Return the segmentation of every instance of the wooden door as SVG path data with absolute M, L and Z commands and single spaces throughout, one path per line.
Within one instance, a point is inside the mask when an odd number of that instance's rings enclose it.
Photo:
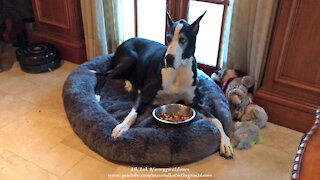
M 262 87 L 257 93 L 256 98 L 257 103 L 261 104 L 266 110 L 269 116 L 270 121 L 299 131 L 304 132 L 308 131 L 314 121 L 314 111 L 320 104 L 320 13 L 320 0 L 282 0 L 279 6 L 276 23 L 273 33 L 273 38 L 269 54 L 268 62 Z

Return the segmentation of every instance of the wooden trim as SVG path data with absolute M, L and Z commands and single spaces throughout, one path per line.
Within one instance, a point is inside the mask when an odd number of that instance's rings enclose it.
M 291 108 L 295 110 L 301 111 L 307 113 L 313 114 L 317 106 L 314 105 L 298 99 L 287 97 L 285 97 L 277 92 L 275 92 L 269 89 L 264 88 L 260 88 L 256 95 L 256 98 L 259 98 L 264 99 L 273 103 L 285 106 Z
M 296 88 L 303 89 L 301 90 L 306 90 L 316 93 L 320 94 L 320 86 L 316 86 L 316 85 L 309 83 L 311 84 L 307 84 L 306 82 L 294 79 L 287 77 L 280 76 L 275 78 L 275 82 L 276 82 L 286 85 L 292 86 Z
M 63 39 L 57 37 L 49 33 L 35 31 L 34 36 L 32 40 L 32 42 L 49 42 L 55 44 L 62 59 L 69 61 L 74 63 L 81 64 L 87 61 L 86 53 L 86 49 L 85 42 L 77 41 L 70 41 Z
M 198 67 L 198 69 L 199 69 L 201 70 L 209 76 L 211 76 L 211 74 L 215 72 L 215 71 L 219 69 L 219 67 L 217 67 L 205 64 L 199 63 L 197 63 Z
M 221 61 L 221 55 L 223 52 L 222 53 L 223 41 L 225 33 L 225 23 L 227 16 L 226 18 L 226 14 L 228 11 L 228 5 L 224 4 L 224 8 L 223 13 L 222 22 L 220 34 L 219 46 L 218 50 L 218 54 L 217 58 L 216 67 L 220 67 Z M 229 0 L 227 0 L 223 2 L 227 2 L 227 4 L 229 4 Z
M 187 19 L 188 16 L 189 0 L 167 0 L 167 10 L 171 17 L 173 21 L 177 21 L 181 19 Z
M 70 23 L 69 19 L 66 19 L 66 22 L 64 23 L 45 18 L 42 14 L 43 8 L 42 10 L 39 6 L 42 1 L 40 0 L 35 0 L 35 6 L 36 6 L 35 10 L 38 15 L 38 20 L 39 22 L 54 26 L 66 29 L 70 29 Z M 68 8 L 68 3 L 67 1 L 63 1 L 63 10 L 60 10 L 64 12 L 65 12 L 67 17 L 70 18 L 69 11 L 68 12 L 69 6 Z
M 134 16 L 135 20 L 135 37 L 138 37 L 138 9 L 137 0 L 134 0 L 134 14 L 135 18 Z
M 293 0 L 292 3 L 290 10 L 289 17 L 287 21 L 287 27 L 285 31 L 284 30 L 283 44 L 288 44 L 293 38 L 293 30 L 295 23 L 296 25 L 297 17 L 297 12 L 299 8 L 300 4 L 300 1 L 296 0 Z M 276 78 L 280 78 L 281 74 L 283 71 L 283 67 L 284 61 L 286 58 L 288 54 L 287 51 L 288 53 L 289 46 L 287 45 L 284 46 L 283 45 L 279 53 L 279 58 L 275 76 Z
M 314 112 L 317 108 L 315 105 L 307 103 L 305 101 L 294 98 L 292 98 L 282 95 L 277 92 L 273 92 L 271 89 L 262 88 L 255 94 L 255 102 L 265 109 L 267 113 L 269 118 L 269 122 L 270 122 L 286 127 L 302 132 L 307 132 L 313 124 L 314 118 Z
M 220 4 L 225 5 L 229 5 L 229 0 L 196 0 L 194 1 L 199 1 L 211 3 Z

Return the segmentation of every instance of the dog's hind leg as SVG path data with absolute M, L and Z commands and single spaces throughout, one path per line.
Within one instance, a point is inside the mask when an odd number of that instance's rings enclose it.
M 123 50 L 119 49 L 120 52 L 116 53 L 112 60 L 113 68 L 107 72 L 105 73 L 99 72 L 93 71 L 95 70 L 90 70 L 90 72 L 95 73 L 97 77 L 99 76 L 100 78 L 104 77 L 104 78 L 99 80 L 95 88 L 95 93 L 98 95 L 100 95 L 101 90 L 107 81 L 111 79 L 115 78 L 123 74 L 124 73 L 134 65 L 137 60 L 138 56 L 136 52 L 132 50 Z
M 136 52 L 133 50 L 126 50 L 128 49 L 123 50 L 119 49 L 121 50 L 116 50 L 120 52 L 118 54 L 116 51 L 116 53 L 112 60 L 113 62 L 113 67 L 112 69 L 108 71 L 108 74 L 107 79 L 112 79 L 124 73 L 128 70 L 135 64 L 138 59 L 138 57 L 137 52 Z

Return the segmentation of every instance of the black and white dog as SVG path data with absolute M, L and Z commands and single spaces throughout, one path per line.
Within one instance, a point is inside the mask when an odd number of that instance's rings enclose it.
M 196 38 L 199 28 L 199 23 L 204 15 L 204 13 L 191 25 L 184 20 L 180 20 L 174 23 L 167 13 L 167 20 L 169 28 L 166 36 L 167 46 L 156 42 L 140 38 L 132 38 L 121 44 L 117 49 L 112 60 L 112 70 L 108 71 L 107 79 L 118 78 L 126 79 L 126 84 L 125 88 L 130 91 L 132 87 L 138 89 L 138 96 L 135 103 L 130 112 L 125 118 L 123 122 L 116 126 L 113 130 L 112 137 L 116 138 L 120 136 L 124 133 L 134 124 L 138 114 L 144 104 L 164 105 L 163 104 L 175 103 L 182 100 L 188 105 L 194 108 L 215 125 L 219 129 L 221 136 L 220 154 L 227 158 L 233 157 L 233 151 L 229 138 L 224 131 L 221 122 L 212 115 L 197 104 L 193 100 L 197 92 L 197 64 L 194 57 Z

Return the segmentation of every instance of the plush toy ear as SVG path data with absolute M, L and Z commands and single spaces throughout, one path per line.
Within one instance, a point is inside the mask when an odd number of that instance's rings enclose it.
M 243 78 L 242 76 L 241 83 L 248 89 L 254 85 L 254 81 L 253 77 L 249 76 L 244 76 Z

